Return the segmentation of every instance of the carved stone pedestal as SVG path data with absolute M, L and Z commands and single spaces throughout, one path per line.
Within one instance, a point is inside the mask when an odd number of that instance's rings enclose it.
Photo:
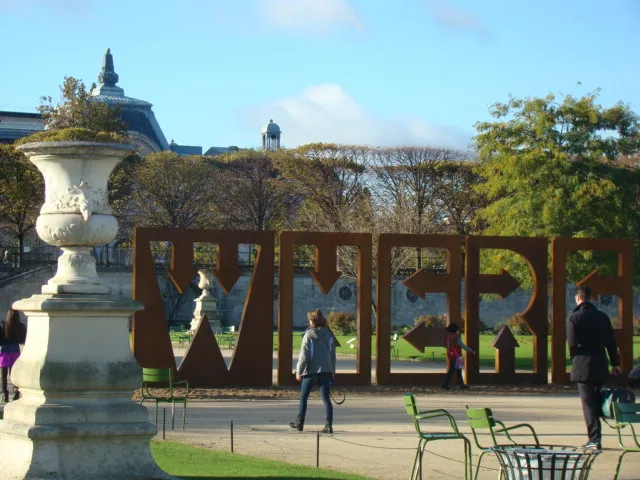
M 107 183 L 110 173 L 120 160 L 133 150 L 131 146 L 88 142 L 49 142 L 26 144 L 19 147 L 41 171 L 45 179 L 45 201 L 37 221 L 37 230 L 40 238 L 63 249 L 56 274 L 42 289 L 42 293 L 14 303 L 13 308 L 23 312 L 28 318 L 27 340 L 21 354 L 12 371 L 12 383 L 19 387 L 22 397 L 6 405 L 0 427 L 0 479 L 5 480 L 132 480 L 171 479 L 156 464 L 150 453 L 150 440 L 157 430 L 149 421 L 146 408 L 132 401 L 131 396 L 141 383 L 141 370 L 134 358 L 129 345 L 128 323 L 131 314 L 143 306 L 129 299 L 110 296 L 110 288 L 98 278 L 90 246 L 103 245 L 113 239 L 117 231 L 117 223 L 108 204 Z
M 128 318 L 133 311 L 141 309 L 141 305 L 130 300 L 86 295 L 37 295 L 15 303 L 14 307 L 28 316 L 28 340 L 12 372 L 12 381 L 20 387 L 21 399 L 7 404 L 0 425 L 0 453 L 0 476 L 3 480 L 26 479 L 103 480 L 172 479 L 157 466 L 150 453 L 150 440 L 157 428 L 148 422 L 148 413 L 145 407 L 131 401 L 131 394 L 140 384 L 141 370 L 133 357 L 128 340 Z

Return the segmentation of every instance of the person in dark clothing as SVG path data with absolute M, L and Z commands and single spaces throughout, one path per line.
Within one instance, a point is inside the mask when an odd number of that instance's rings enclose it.
M 6 313 L 6 317 L 4 322 L 0 324 L 0 363 L 2 379 L 2 386 L 3 400 L 6 404 L 9 400 L 8 381 L 8 377 L 15 362 L 20 355 L 20 345 L 25 343 L 26 335 L 26 327 L 20 322 L 19 313 L 10 308 Z M 13 400 L 17 400 L 20 395 L 18 388 L 14 386 L 13 391 Z
M 579 286 L 575 298 L 577 305 L 569 317 L 567 336 L 570 355 L 573 363 L 570 378 L 577 383 L 589 440 L 583 447 L 601 449 L 601 423 L 599 417 L 601 408 L 600 391 L 603 383 L 609 375 L 609 367 L 607 357 L 607 352 L 611 363 L 613 375 L 620 375 L 619 360 L 616 341 L 609 317 L 603 312 L 597 309 L 591 302 L 591 290 L 587 287 Z
M 632 370 L 629 374 L 629 387 L 634 388 L 640 388 L 640 357 L 637 359 L 638 363 Z
M 303 431 L 308 399 L 314 383 L 318 383 L 325 410 L 325 428 L 320 432 L 332 434 L 333 412 L 330 396 L 330 389 L 336 365 L 336 353 L 334 335 L 328 327 L 326 319 L 320 310 L 313 310 L 307 315 L 310 326 L 305 333 L 302 343 L 296 370 L 296 379 L 301 382 L 301 389 L 299 410 L 296 422 L 290 422 L 289 426 L 299 431 Z

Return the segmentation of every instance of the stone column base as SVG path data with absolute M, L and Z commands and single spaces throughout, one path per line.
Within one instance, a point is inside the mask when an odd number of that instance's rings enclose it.
M 164 480 L 173 478 L 157 467 L 150 453 L 150 441 L 157 431 L 156 427 L 148 422 L 148 410 L 130 399 L 133 391 L 140 386 L 142 375 L 130 349 L 128 335 L 128 319 L 131 312 L 141 309 L 141 305 L 128 299 L 85 295 L 36 295 L 16 302 L 14 308 L 23 311 L 28 317 L 27 340 L 12 370 L 12 383 L 20 388 L 21 398 L 5 405 L 4 418 L 0 423 L 0 480 Z
M 163 471 L 157 466 L 150 452 L 150 440 L 156 431 L 156 427 L 148 423 L 68 425 L 57 425 L 31 426 L 5 420 L 0 423 L 0 451 L 4 453 L 0 457 L 0 471 L 3 480 L 168 480 L 175 479 Z

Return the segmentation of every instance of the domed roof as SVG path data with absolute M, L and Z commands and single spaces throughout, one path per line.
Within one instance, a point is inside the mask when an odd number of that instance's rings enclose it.
M 266 125 L 262 128 L 261 133 L 274 134 L 280 134 L 281 132 L 280 128 L 278 124 L 274 123 L 272 119 L 270 119 L 269 123 L 265 124 Z

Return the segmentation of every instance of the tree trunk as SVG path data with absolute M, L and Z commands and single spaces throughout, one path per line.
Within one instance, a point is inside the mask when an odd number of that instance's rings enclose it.
M 21 267 L 23 266 L 24 248 L 24 234 L 21 234 L 17 235 L 19 245 L 19 249 L 18 256 L 19 257 L 18 262 L 18 266 Z

